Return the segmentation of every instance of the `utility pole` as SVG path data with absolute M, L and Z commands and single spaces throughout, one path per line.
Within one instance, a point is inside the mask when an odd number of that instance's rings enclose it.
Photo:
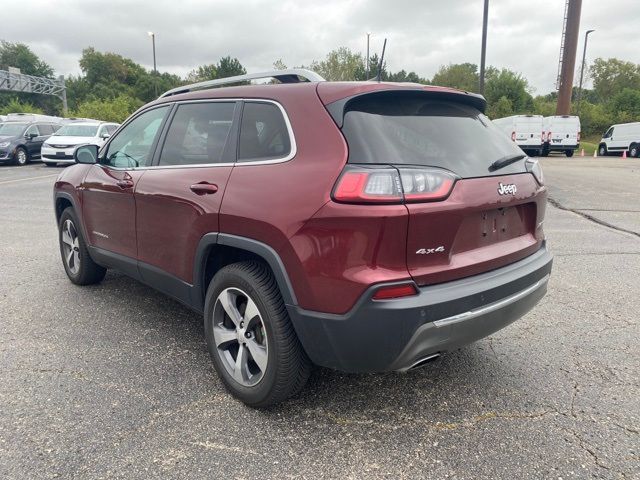
M 573 83 L 580 22 L 582 0 L 568 0 L 566 18 L 566 24 L 562 49 L 563 51 L 556 114 L 559 115 L 566 115 L 570 114 Z
M 581 101 L 583 86 L 583 79 L 584 69 L 586 58 L 587 43 L 589 34 L 596 30 L 588 30 L 585 34 L 583 54 L 580 77 L 579 88 L 578 94 L 577 101 L 576 115 L 579 116 Z
M 370 38 L 371 32 L 367 32 L 367 39 L 366 60 L 366 80 L 368 80 L 370 75 Z
M 157 77 L 156 56 L 155 40 L 155 36 L 154 32 L 149 31 L 148 34 L 151 38 L 152 39 L 153 59 L 154 84 L 154 93 L 156 97 L 158 96 L 157 87 Z
M 485 76 L 486 47 L 487 36 L 488 16 L 489 0 L 484 0 L 483 24 L 482 37 L 481 58 L 479 80 L 479 93 L 484 96 Z

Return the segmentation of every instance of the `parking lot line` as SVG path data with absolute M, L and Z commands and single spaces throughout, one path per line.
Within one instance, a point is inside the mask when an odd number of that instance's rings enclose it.
M 31 180 L 47 178 L 58 176 L 58 174 L 53 174 L 51 175 L 47 175 L 31 177 L 24 178 L 5 181 L 0 182 L 0 185 L 14 183 L 26 181 Z

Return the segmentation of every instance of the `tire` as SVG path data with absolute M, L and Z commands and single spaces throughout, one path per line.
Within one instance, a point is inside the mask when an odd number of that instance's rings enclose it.
M 265 407 L 281 402 L 297 393 L 304 387 L 311 370 L 311 364 L 297 337 L 290 320 L 275 279 L 269 269 L 263 264 L 251 260 L 227 266 L 218 271 L 212 280 L 207 291 L 204 318 L 205 335 L 210 355 L 217 372 L 228 391 L 246 405 L 257 408 Z M 236 368 L 240 362 L 242 368 Z
M 17 147 L 14 153 L 14 161 L 18 166 L 22 166 L 26 165 L 29 161 L 29 157 L 27 151 L 22 147 Z
M 573 157 L 574 153 L 574 151 L 572 150 L 566 150 L 565 153 L 566 157 Z
M 72 207 L 68 207 L 63 212 L 60 218 L 59 225 L 59 239 L 60 249 L 63 265 L 69 279 L 73 283 L 77 285 L 87 285 L 99 283 L 104 277 L 106 273 L 106 269 L 93 261 L 89 254 L 86 242 L 83 236 L 80 224 Z
M 632 157 L 637 158 L 640 154 L 640 148 L 637 144 L 633 143 L 635 144 L 631 144 L 629 150 L 629 156 Z
M 57 167 L 57 163 L 53 162 L 44 162 L 45 166 L 50 167 Z
M 605 144 L 601 144 L 598 148 L 598 155 L 601 156 L 606 156 L 608 155 L 607 148 Z

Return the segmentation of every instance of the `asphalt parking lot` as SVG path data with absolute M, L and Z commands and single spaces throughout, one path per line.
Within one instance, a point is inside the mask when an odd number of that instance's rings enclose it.
M 79 288 L 67 281 L 59 257 L 51 196 L 56 170 L 39 165 L 0 168 L 0 478 L 438 478 L 474 479 L 485 478 L 640 478 L 640 314 L 640 159 L 548 157 L 543 162 L 553 204 L 548 207 L 545 227 L 555 261 L 548 294 L 533 312 L 503 331 L 409 374 L 347 375 L 318 368 L 301 396 L 267 411 L 251 410 L 231 398 L 215 376 L 205 347 L 201 318 L 175 302 L 114 271 L 99 286 Z

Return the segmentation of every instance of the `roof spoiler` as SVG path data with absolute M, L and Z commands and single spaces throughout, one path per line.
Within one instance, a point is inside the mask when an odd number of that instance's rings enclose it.
M 409 96 L 418 96 L 431 97 L 435 99 L 449 101 L 466 104 L 478 109 L 483 113 L 485 112 L 487 103 L 485 99 L 482 95 L 468 92 L 452 90 L 440 90 L 419 88 L 413 89 L 404 88 L 402 89 L 393 89 L 375 90 L 358 94 L 338 100 L 326 105 L 328 111 L 339 128 L 343 127 L 344 114 L 350 102 L 365 96 L 386 96 L 390 95 Z

